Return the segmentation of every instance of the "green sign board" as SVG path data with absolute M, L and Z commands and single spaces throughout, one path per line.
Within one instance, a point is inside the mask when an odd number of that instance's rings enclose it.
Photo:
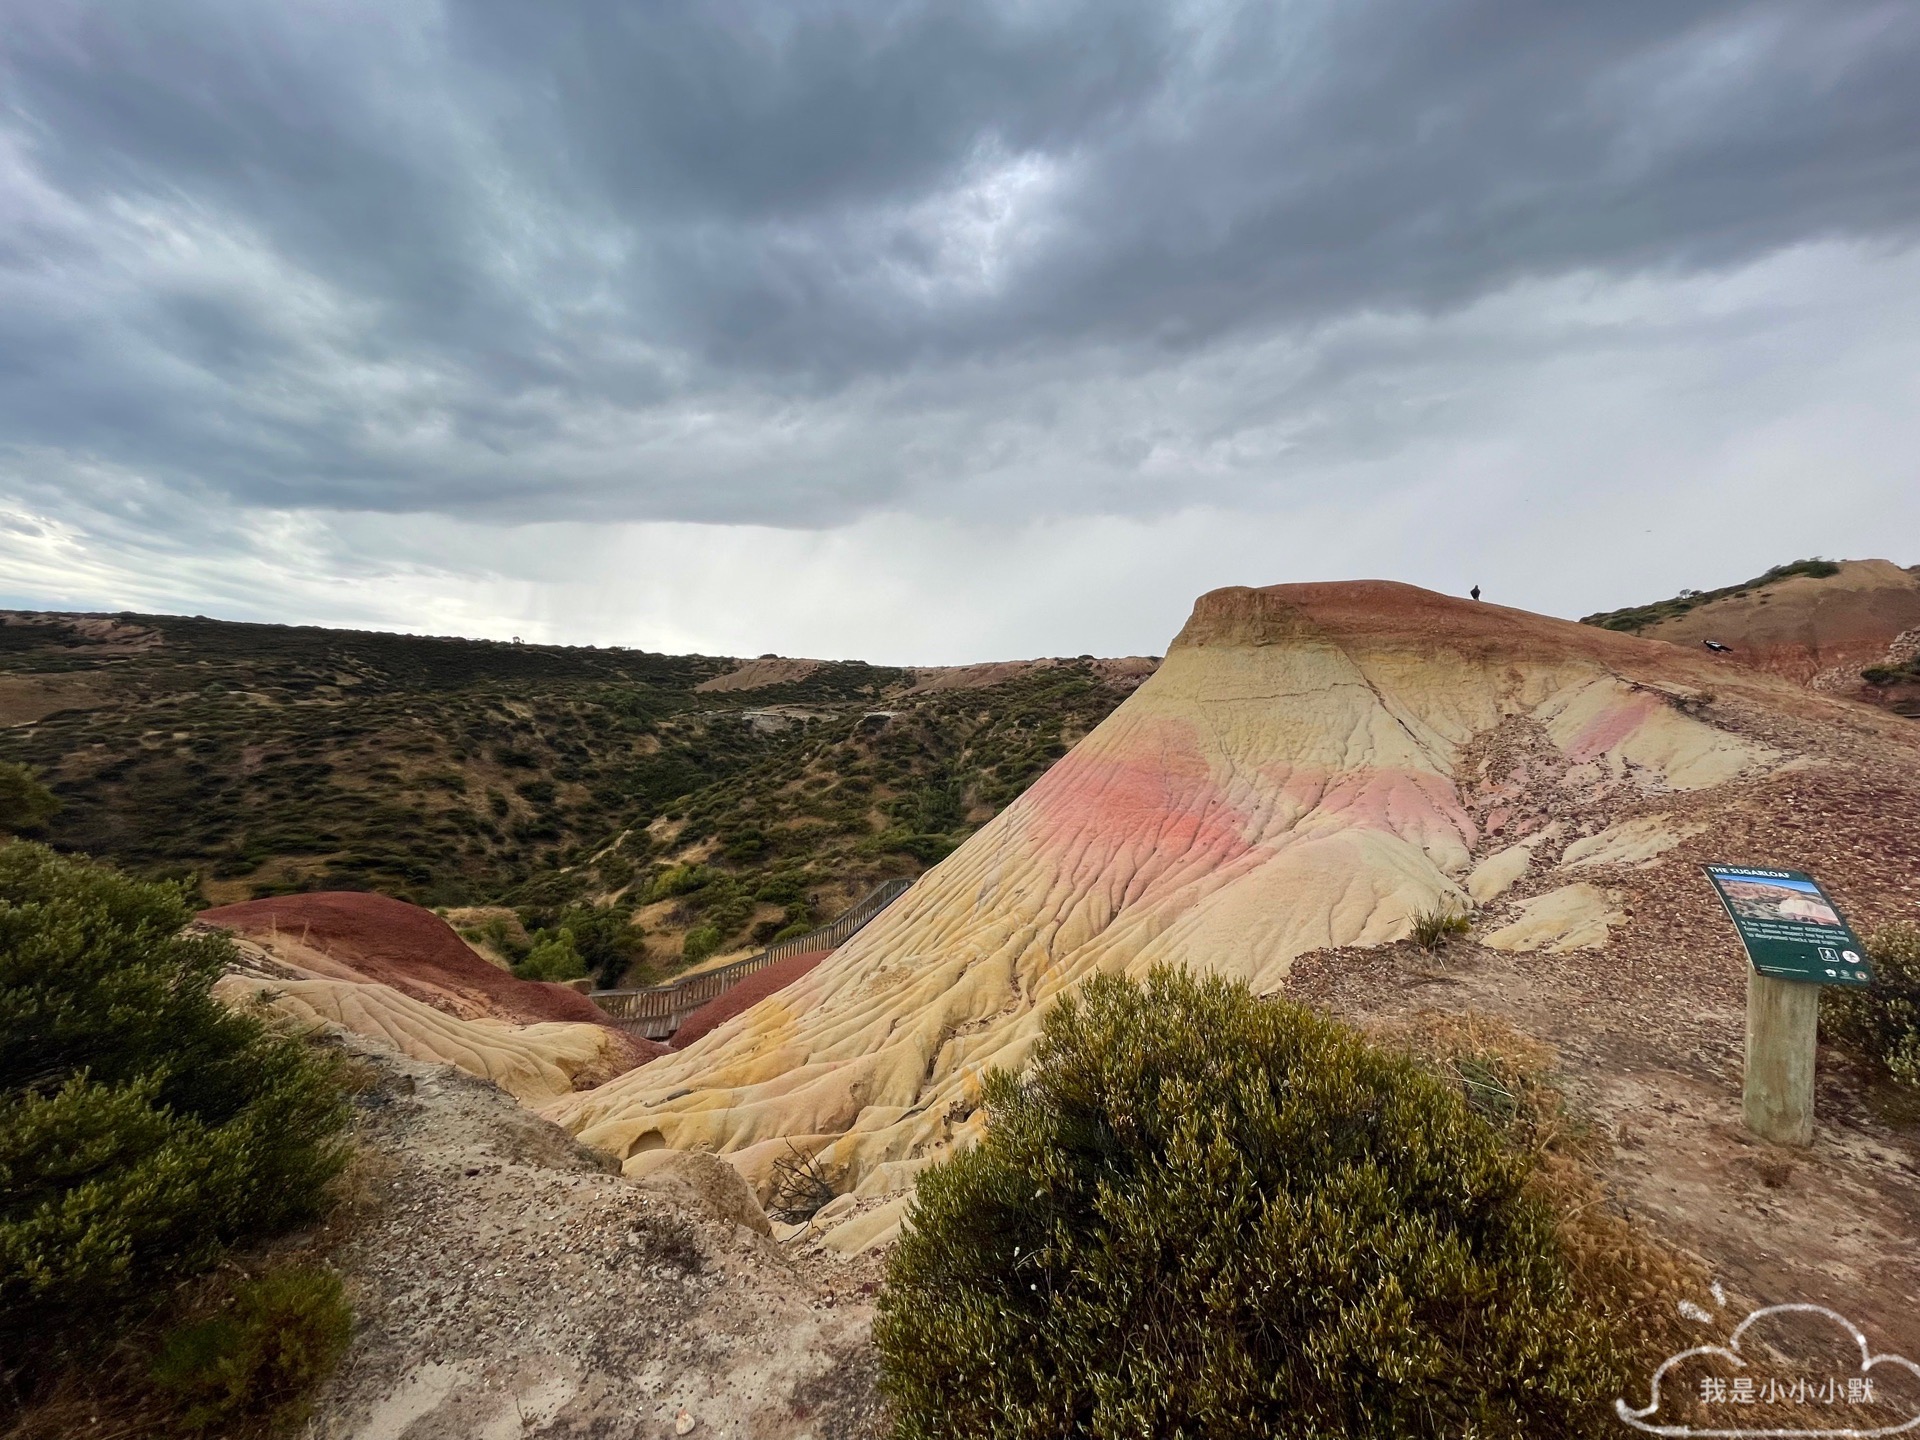
M 1704 870 L 1737 929 L 1754 970 L 1763 975 L 1818 984 L 1866 986 L 1871 983 L 1871 968 L 1864 948 L 1833 903 L 1811 877 L 1800 871 L 1745 866 L 1705 865 Z

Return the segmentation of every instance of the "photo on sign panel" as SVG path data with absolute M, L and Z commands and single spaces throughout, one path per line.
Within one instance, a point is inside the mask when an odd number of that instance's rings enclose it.
M 1740 875 L 1721 875 L 1719 885 L 1730 908 L 1740 917 L 1757 921 L 1784 920 L 1843 928 L 1844 922 L 1813 883 L 1793 879 Z

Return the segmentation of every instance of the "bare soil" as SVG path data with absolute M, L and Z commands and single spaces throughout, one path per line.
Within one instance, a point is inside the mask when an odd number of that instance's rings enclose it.
M 334 1440 L 458 1440 L 528 1434 L 588 1437 L 731 1436 L 849 1440 L 881 1433 L 869 1343 L 871 1270 L 815 1249 L 799 1261 L 748 1226 L 688 1203 L 690 1191 L 623 1179 L 609 1161 L 489 1085 L 442 1066 L 419 1064 L 349 1037 L 341 1042 L 365 1057 L 376 1079 L 358 1100 L 365 1197 L 349 1237 L 332 1256 L 347 1277 L 358 1320 L 349 1354 L 322 1394 L 309 1434 Z

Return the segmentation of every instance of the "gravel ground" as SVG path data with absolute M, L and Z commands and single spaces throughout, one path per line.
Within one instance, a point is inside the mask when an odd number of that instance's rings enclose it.
M 360 1096 L 360 1210 L 334 1259 L 348 1278 L 357 1314 L 354 1342 L 309 1425 L 309 1435 L 370 1440 L 494 1440 L 523 1435 L 615 1437 L 724 1436 L 834 1440 L 880 1434 L 881 1410 L 874 1391 L 869 1266 L 838 1266 L 816 1250 L 797 1263 L 757 1231 L 690 1204 L 685 1193 L 625 1180 L 601 1157 L 490 1085 L 443 1066 L 417 1063 L 348 1037 L 341 1042 L 365 1060 L 374 1080 Z

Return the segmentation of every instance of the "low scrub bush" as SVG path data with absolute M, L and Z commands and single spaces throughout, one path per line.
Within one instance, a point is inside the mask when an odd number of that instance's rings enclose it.
M 651 903 L 688 894 L 703 888 L 718 878 L 717 873 L 702 865 L 689 863 L 671 866 L 664 870 L 651 881 L 645 893 L 645 902 Z
M 582 978 L 588 973 L 586 963 L 576 947 L 574 933 L 564 926 L 556 929 L 536 931 L 532 938 L 532 944 L 524 958 L 513 966 L 513 974 L 525 980 L 556 982 Z
M 1920 927 L 1898 923 L 1874 934 L 1867 943 L 1876 978 L 1867 988 L 1827 987 L 1822 991 L 1821 1025 L 1831 1038 L 1857 1050 L 1883 1066 L 1902 1084 L 1920 1088 Z
M 1550 1207 L 1531 1188 L 1533 1157 L 1469 1104 L 1466 1089 L 1328 1019 L 1237 986 L 1160 970 L 1142 984 L 1102 976 L 1050 1011 L 1025 1078 L 995 1072 L 985 1083 L 991 1122 L 979 1146 L 923 1172 L 906 1233 L 892 1258 L 874 1335 L 900 1436 L 1572 1436 L 1618 1427 L 1602 1406 L 1621 1378 L 1605 1322 L 1581 1306 L 1568 1277 Z
M 1561 1256 L 1576 1296 L 1586 1312 L 1604 1317 L 1619 1345 L 1621 1358 L 1635 1376 L 1650 1374 L 1663 1358 L 1697 1342 L 1679 1302 L 1707 1293 L 1712 1279 L 1696 1262 L 1665 1247 L 1612 1207 L 1595 1173 L 1611 1149 L 1605 1134 L 1569 1110 L 1552 1076 L 1553 1052 L 1499 1019 L 1482 1015 L 1424 1012 L 1371 1031 L 1370 1039 L 1411 1053 L 1444 1082 L 1456 1086 L 1469 1109 L 1494 1125 L 1508 1146 L 1525 1154 L 1533 1165 L 1529 1188 L 1547 1203 L 1555 1218 Z
M 1469 918 L 1449 909 L 1436 909 L 1418 915 L 1413 920 L 1411 937 L 1419 947 L 1431 953 L 1443 948 L 1450 940 L 1466 935 L 1471 928 Z
M 210 993 L 232 952 L 226 936 L 181 934 L 191 914 L 179 887 L 134 882 L 103 866 L 64 858 L 41 846 L 17 843 L 0 848 L 0 1369 L 29 1391 L 40 1368 L 71 1360 L 110 1340 L 118 1324 L 155 1302 L 168 1283 L 209 1266 L 227 1244 L 273 1234 L 315 1217 L 346 1157 L 340 1134 L 347 1116 L 334 1063 L 307 1045 L 228 1009 Z
M 25 830 L 36 830 L 61 809 L 60 801 L 42 784 L 28 767 L 17 763 L 0 762 L 0 833 L 14 833 Z
M 682 957 L 689 964 L 699 962 L 718 952 L 724 942 L 724 938 L 717 927 L 711 924 L 701 924 L 689 930 L 682 939 Z
M 1906 682 L 1920 681 L 1920 655 L 1897 665 L 1877 665 L 1861 670 L 1862 678 L 1875 686 L 1890 686 Z
M 568 910 L 561 920 L 565 930 L 571 934 L 585 973 L 592 973 L 602 988 L 611 988 L 617 985 L 644 950 L 644 933 L 632 924 L 632 913 L 625 908 L 582 905 Z
M 329 1375 L 349 1343 L 352 1316 L 339 1277 L 325 1269 L 289 1266 L 236 1285 L 217 1314 L 175 1328 L 165 1336 L 153 1368 L 155 1387 L 174 1405 L 174 1427 L 188 1434 L 230 1436 L 281 1433 L 305 1419 L 314 1389 Z

